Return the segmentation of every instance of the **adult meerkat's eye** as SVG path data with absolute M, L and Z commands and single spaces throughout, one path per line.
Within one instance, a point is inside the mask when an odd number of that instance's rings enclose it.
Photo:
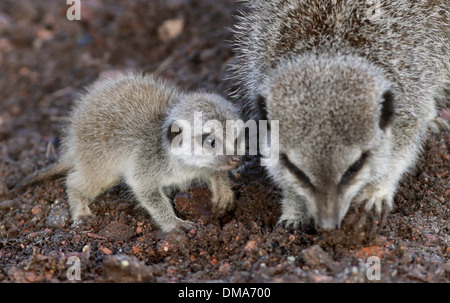
M 296 176 L 299 180 L 314 189 L 314 187 L 309 178 L 305 173 L 291 162 L 286 154 L 282 154 L 281 157 L 281 159 L 284 165 L 288 168 L 290 172 Z
M 366 151 L 365 154 L 364 152 L 358 161 L 357 161 L 353 164 L 350 167 L 345 173 L 341 179 L 341 182 L 339 183 L 343 184 L 347 182 L 356 175 L 356 173 L 360 171 L 363 166 L 364 165 L 367 158 L 368 154 Z

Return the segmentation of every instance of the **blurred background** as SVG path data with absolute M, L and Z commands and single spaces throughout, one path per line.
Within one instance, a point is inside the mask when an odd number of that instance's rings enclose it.
M 72 100 L 78 90 L 98 77 L 121 71 L 133 71 L 156 72 L 180 85 L 184 89 L 203 88 L 216 91 L 223 91 L 225 87 L 224 78 L 226 65 L 232 56 L 231 45 L 228 41 L 232 39 L 231 32 L 225 28 L 232 25 L 237 6 L 233 0 L 218 1 L 210 0 L 140 0 L 122 1 L 80 0 L 81 20 L 68 20 L 67 16 L 76 5 L 68 5 L 63 1 L 1 0 L 0 8 L 0 140 L 6 140 L 14 133 L 21 130 L 52 127 L 52 122 L 68 110 Z

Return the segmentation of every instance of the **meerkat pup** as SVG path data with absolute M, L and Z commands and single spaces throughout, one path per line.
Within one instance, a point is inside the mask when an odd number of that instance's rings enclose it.
M 445 99 L 445 91 L 450 89 L 450 6 L 448 0 L 426 0 L 416 1 L 394 0 L 344 0 L 340 1 L 322 0 L 254 0 L 248 2 L 249 11 L 242 14 L 236 27 L 236 57 L 231 67 L 233 79 L 240 85 L 235 95 L 244 100 L 248 118 L 279 120 L 279 138 L 280 162 L 266 169 L 283 191 L 282 214 L 278 223 L 288 228 L 312 224 L 312 217 L 317 227 L 328 229 L 338 228 L 352 201 L 365 204 L 367 211 L 375 207 L 378 212 L 392 207 L 394 195 L 401 177 L 415 162 L 428 129 L 447 128 L 446 123 L 437 117 L 437 104 Z
M 220 137 L 211 134 L 211 129 L 205 133 L 200 132 L 196 134 L 181 128 L 173 128 L 173 124 L 178 121 L 183 121 L 189 125 L 213 120 L 220 124 L 226 121 L 239 119 L 238 110 L 229 102 L 218 95 L 202 92 L 184 93 L 169 83 L 151 76 L 129 74 L 95 82 L 75 103 L 63 136 L 60 160 L 56 163 L 33 174 L 23 180 L 16 188 L 22 188 L 27 185 L 58 174 L 67 174 L 66 185 L 72 220 L 77 221 L 92 214 L 89 208 L 89 203 L 102 193 L 123 181 L 129 186 L 133 194 L 161 229 L 166 232 L 179 229 L 186 230 L 192 227 L 194 223 L 178 218 L 175 214 L 171 202 L 163 190 L 174 187 L 185 188 L 195 179 L 207 182 L 212 192 L 212 202 L 219 213 L 230 209 L 234 203 L 234 194 L 231 188 L 232 184 L 227 171 L 239 164 L 241 158 L 235 155 L 191 153 L 194 147 L 213 147 L 219 143 Z M 188 147 L 184 153 L 174 153 L 173 139 L 181 135 L 180 130 L 184 135 L 178 147 Z M 201 112 L 200 121 L 194 121 L 194 114 Z

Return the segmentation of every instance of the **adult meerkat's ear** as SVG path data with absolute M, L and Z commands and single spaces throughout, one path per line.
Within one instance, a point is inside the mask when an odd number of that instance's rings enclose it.
M 390 90 L 385 91 L 382 96 L 382 101 L 381 105 L 382 105 L 381 111 L 380 124 L 379 124 L 381 129 L 384 130 L 391 124 L 392 120 L 393 117 L 395 113 L 394 102 L 394 95 L 392 91 Z

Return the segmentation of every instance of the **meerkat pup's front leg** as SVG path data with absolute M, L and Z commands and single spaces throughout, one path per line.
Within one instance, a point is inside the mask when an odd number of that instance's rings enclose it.
M 164 232 L 177 231 L 187 231 L 194 227 L 194 223 L 186 220 L 183 220 L 177 217 L 174 211 L 171 203 L 168 198 L 160 188 L 139 188 L 134 187 L 133 190 L 134 193 L 141 205 L 148 211 L 152 218 L 155 222 Z
M 218 212 L 219 214 L 223 214 L 233 208 L 235 204 L 235 195 L 232 189 L 232 182 L 228 176 L 228 172 L 224 171 L 226 172 L 221 172 L 213 175 L 209 180 L 209 188 L 212 193 L 212 197 L 211 201 L 214 207 Z
M 177 217 L 175 213 L 171 202 L 164 192 L 162 187 L 160 187 L 157 183 L 155 187 L 155 180 L 145 174 L 145 172 L 135 172 L 126 176 L 125 181 L 130 187 L 133 193 L 139 202 L 148 212 L 157 225 L 161 228 L 163 232 L 180 231 L 178 230 L 186 231 L 190 229 L 194 226 L 194 223 L 189 221 L 183 220 Z

